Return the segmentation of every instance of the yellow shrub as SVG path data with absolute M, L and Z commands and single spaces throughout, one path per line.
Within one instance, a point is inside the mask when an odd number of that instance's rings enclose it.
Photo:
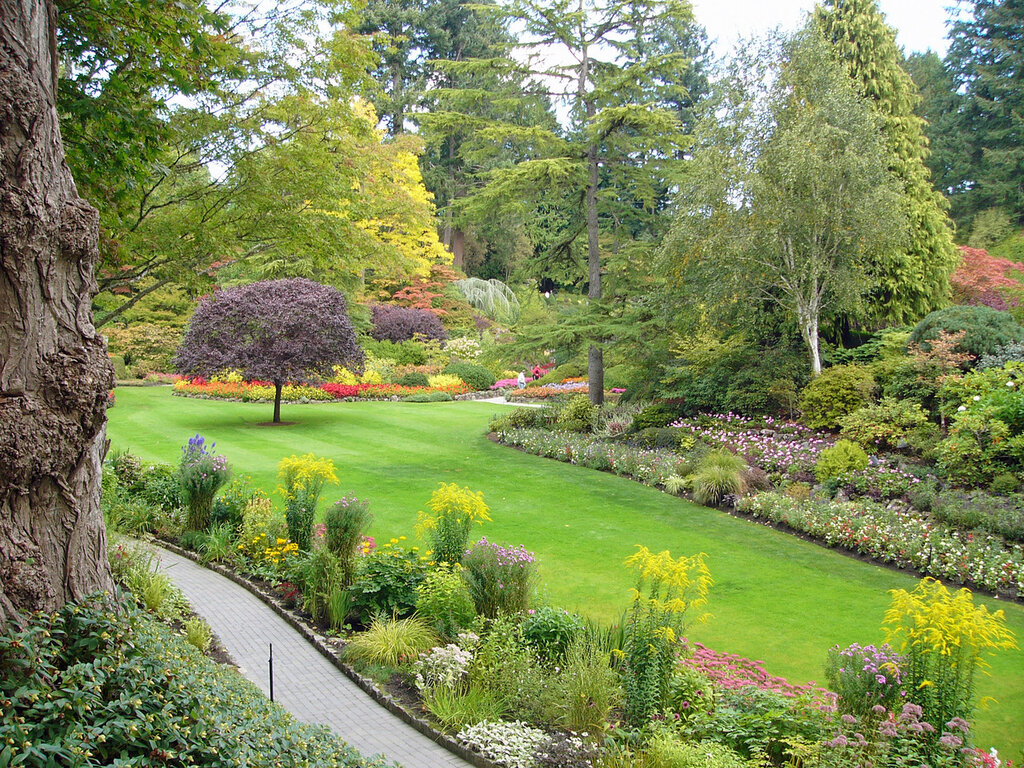
M 438 374 L 428 377 L 428 383 L 430 387 L 439 388 L 464 385 L 464 382 L 459 377 L 448 374 Z
M 355 375 L 342 366 L 334 366 L 333 370 L 335 374 L 331 381 L 334 383 L 351 386 L 360 382 Z
M 210 381 L 228 383 L 240 383 L 244 380 L 241 372 L 233 369 L 227 369 L 220 372 L 210 378 Z
M 368 384 L 379 384 L 383 383 L 383 377 L 378 371 L 371 369 L 367 369 L 365 373 L 359 378 L 359 383 Z

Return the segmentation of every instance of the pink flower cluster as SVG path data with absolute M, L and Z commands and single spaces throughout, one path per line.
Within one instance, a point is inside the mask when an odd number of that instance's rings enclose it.
M 730 690 L 753 686 L 763 690 L 773 691 L 791 697 L 809 694 L 821 707 L 834 707 L 834 694 L 812 683 L 802 685 L 791 683 L 784 678 L 771 675 L 765 670 L 763 661 L 756 661 L 734 654 L 718 652 L 711 649 L 698 642 L 683 640 L 686 649 L 679 661 L 681 665 L 701 671 L 706 675 L 719 687 Z

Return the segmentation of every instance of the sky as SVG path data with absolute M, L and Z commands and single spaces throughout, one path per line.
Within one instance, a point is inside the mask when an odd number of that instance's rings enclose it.
M 761 34 L 777 26 L 790 31 L 799 27 L 808 12 L 815 6 L 815 0 L 691 0 L 697 22 L 706 28 L 710 39 L 716 40 L 715 54 L 725 55 L 737 39 Z M 947 45 L 945 38 L 948 20 L 954 12 L 948 8 L 956 4 L 956 0 L 880 0 L 879 5 L 889 24 L 897 30 L 897 42 L 907 53 L 924 51 L 930 49 L 944 56 Z

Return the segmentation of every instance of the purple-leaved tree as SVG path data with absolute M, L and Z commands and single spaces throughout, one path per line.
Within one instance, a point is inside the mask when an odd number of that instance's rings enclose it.
M 302 278 L 258 282 L 219 291 L 200 300 L 173 363 L 182 374 L 208 377 L 229 369 L 238 370 L 246 380 L 272 381 L 275 385 L 274 422 L 279 424 L 281 392 L 285 383 L 309 383 L 331 377 L 333 366 L 361 367 L 364 359 L 348 316 L 346 300 L 336 289 Z

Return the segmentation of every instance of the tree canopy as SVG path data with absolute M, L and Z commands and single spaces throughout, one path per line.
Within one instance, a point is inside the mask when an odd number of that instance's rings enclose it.
M 273 281 L 262 281 L 218 291 L 199 302 L 173 364 L 182 373 L 207 377 L 223 372 L 238 371 L 246 380 L 271 381 L 275 385 L 274 422 L 280 422 L 281 389 L 285 383 L 302 383 L 321 380 L 332 375 L 334 366 L 361 367 L 364 356 L 349 320 L 345 296 L 336 289 L 300 277 Z
M 789 40 L 775 42 L 767 51 L 752 49 L 739 58 L 719 84 L 696 135 L 692 165 L 676 202 L 676 220 L 662 250 L 661 268 L 669 277 L 669 290 L 687 292 L 709 310 L 725 302 L 766 300 L 781 306 L 796 324 L 808 350 L 812 373 L 820 373 L 819 330 L 823 317 L 857 306 L 874 282 L 869 266 L 878 255 L 898 245 L 906 224 L 897 212 L 899 199 L 876 118 L 867 102 L 862 99 L 813 26 Z

